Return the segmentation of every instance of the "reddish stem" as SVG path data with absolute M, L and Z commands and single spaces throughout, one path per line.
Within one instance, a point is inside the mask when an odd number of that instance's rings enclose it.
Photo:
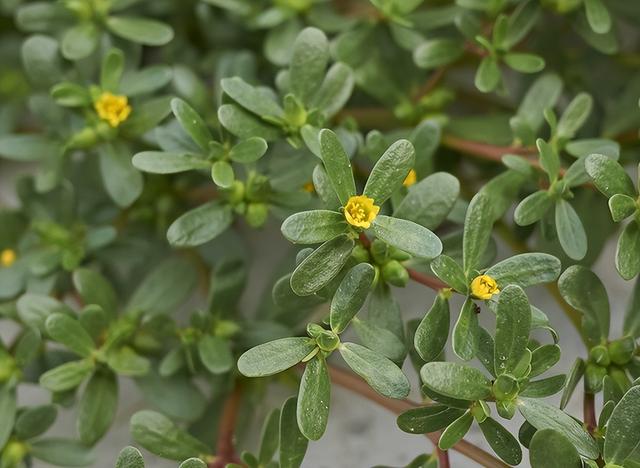
M 407 399 L 399 400 L 386 398 L 377 393 L 364 381 L 349 372 L 334 366 L 329 366 L 329 371 L 332 382 L 344 387 L 374 402 L 398 415 L 410 409 L 425 406 Z M 480 448 L 464 440 L 462 440 L 455 444 L 452 448 L 476 462 L 482 466 L 492 468 L 509 468 L 506 464 Z M 440 434 L 439 432 L 424 434 L 433 444 L 437 446 Z
M 208 464 L 209 468 L 223 468 L 229 463 L 242 463 L 236 453 L 234 441 L 236 420 L 240 406 L 242 390 L 237 384 L 225 402 L 219 425 L 216 453 L 215 459 Z
M 537 150 L 533 148 L 520 147 L 514 146 L 499 146 L 476 141 L 468 140 L 449 135 L 443 135 L 442 140 L 442 144 L 447 147 L 458 151 L 465 154 L 496 162 L 501 162 L 503 154 L 514 154 L 527 157 L 537 154 Z M 534 166 L 539 167 L 537 159 L 530 158 L 530 161 Z
M 412 269 L 407 269 L 410 278 L 415 281 L 428 287 L 436 291 L 444 288 L 448 288 L 448 285 L 447 285 L 438 279 Z
M 595 410 L 595 397 L 593 393 L 584 392 L 584 396 L 583 405 L 583 410 L 584 422 L 589 433 L 593 433 L 597 427 L 596 415 Z
M 450 468 L 450 463 L 449 458 L 448 451 L 444 450 L 439 449 L 441 448 L 436 447 L 436 452 L 438 456 L 438 468 Z

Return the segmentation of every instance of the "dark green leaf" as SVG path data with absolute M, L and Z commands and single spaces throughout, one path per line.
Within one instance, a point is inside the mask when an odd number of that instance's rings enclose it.
M 288 217 L 282 224 L 281 231 L 285 238 L 294 243 L 305 244 L 314 244 L 328 241 L 347 231 L 347 224 L 344 215 L 336 211 L 324 210 L 315 210 L 296 213 Z
M 442 352 L 446 344 L 449 334 L 450 317 L 448 300 L 440 295 L 437 295 L 431 308 L 424 317 L 416 329 L 414 337 L 414 345 L 416 350 L 422 359 L 427 362 L 435 360 Z
M 233 216 L 229 207 L 219 204 L 221 203 L 215 200 L 204 204 L 183 214 L 171 224 L 167 232 L 167 239 L 171 245 L 180 247 L 195 246 L 203 244 L 215 238 L 227 229 L 233 220 Z
M 497 374 L 512 373 L 526 351 L 529 338 L 531 315 L 530 307 L 527 296 L 519 286 L 509 285 L 500 292 L 496 312 L 496 327 L 494 357 L 495 370 Z
M 291 337 L 289 338 L 284 338 L 259 345 L 245 352 L 238 360 L 238 370 L 244 375 L 248 377 L 255 377 L 272 375 L 283 371 L 295 365 L 315 349 L 315 341 L 306 337 Z
M 365 301 L 370 291 L 375 274 L 374 268 L 369 263 L 361 263 L 350 269 L 344 277 L 335 293 L 331 302 L 330 311 L 330 322 L 332 330 L 336 333 L 341 333 L 348 325 L 353 317 L 358 313 Z
M 473 401 L 487 398 L 491 393 L 491 381 L 483 375 L 481 371 L 463 364 L 451 362 L 441 362 L 438 361 L 425 364 L 420 371 L 420 375 L 423 382 L 427 387 L 445 396 L 457 399 Z
M 320 354 L 314 358 L 307 362 L 305 368 L 300 384 L 297 405 L 297 422 L 300 430 L 307 439 L 314 440 L 319 440 L 325 432 L 328 420 L 330 400 L 330 381 L 327 366 L 323 356 Z
M 372 229 L 378 239 L 382 240 L 387 243 L 416 257 L 430 259 L 437 257 L 442 252 L 442 244 L 439 238 L 432 232 L 426 228 L 414 222 L 382 215 L 378 215 L 374 220 L 372 224 Z

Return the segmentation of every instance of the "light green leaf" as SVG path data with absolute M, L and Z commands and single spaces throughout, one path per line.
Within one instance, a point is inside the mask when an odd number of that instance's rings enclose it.
M 315 210 L 296 213 L 288 217 L 283 223 L 281 227 L 282 234 L 291 242 L 301 244 L 314 244 L 328 241 L 346 232 L 348 227 L 344 215 L 336 211 L 324 210 Z
M 619 193 L 613 195 L 609 200 L 608 205 L 614 222 L 619 222 L 623 220 L 637 212 L 638 206 L 633 198 L 623 194 Z
M 407 140 L 398 140 L 389 147 L 375 164 L 369 176 L 363 192 L 364 195 L 373 198 L 375 204 L 381 206 L 402 183 L 413 166 L 415 162 L 415 151 L 412 143 Z
M 158 46 L 165 45 L 173 39 L 174 34 L 171 27 L 161 22 L 141 17 L 117 16 L 111 16 L 106 19 L 105 24 L 112 33 L 124 39 L 137 43 L 150 46 Z
M 327 366 L 323 356 L 319 353 L 316 357 L 307 362 L 305 368 L 300 384 L 296 412 L 298 425 L 303 435 L 310 440 L 319 440 L 325 432 L 328 420 L 330 400 L 330 381 Z
M 143 189 L 143 178 L 141 173 L 135 169 L 131 162 L 131 156 L 127 145 L 115 142 L 108 142 L 99 146 L 99 160 L 103 183 L 107 192 L 116 204 L 123 208 L 130 206 L 140 195 Z
M 235 176 L 233 168 L 228 162 L 220 160 L 214 163 L 211 168 L 211 173 L 212 179 L 217 186 L 224 188 L 228 188 L 232 186 L 234 182 Z
M 371 227 L 377 238 L 387 243 L 416 257 L 430 259 L 437 257 L 442 252 L 442 244 L 439 238 L 432 232 L 426 228 L 413 222 L 383 215 L 378 215 L 374 220 Z
M 136 442 L 149 451 L 163 458 L 179 461 L 202 454 L 210 453 L 209 449 L 202 443 L 184 430 L 178 427 L 167 417 L 154 411 L 145 410 L 135 413 L 132 417 L 130 423 L 131 435 Z
M 540 162 L 541 166 L 548 176 L 550 181 L 553 181 L 557 179 L 561 165 L 559 156 L 555 151 L 552 146 L 539 137 L 536 141 L 536 145 L 540 156 Z
M 430 40 L 424 42 L 414 49 L 413 54 L 413 60 L 418 67 L 426 69 L 433 69 L 453 62 L 460 58 L 464 52 L 464 43 L 459 40 L 438 38 Z
M 619 238 L 616 253 L 616 267 L 620 275 L 627 280 L 631 279 L 640 273 L 640 226 L 638 222 L 634 220 L 625 226 Z
M 336 333 L 341 333 L 349 324 L 352 318 L 358 313 L 365 301 L 370 291 L 374 279 L 375 273 L 373 266 L 367 263 L 360 263 L 349 270 L 342 280 L 332 299 L 330 309 L 330 322 L 332 330 Z
M 559 345 L 553 344 L 548 344 L 539 347 L 533 350 L 531 360 L 531 370 L 529 374 L 530 378 L 540 375 L 553 366 L 559 361 L 561 353 Z
M 304 458 L 308 444 L 308 440 L 300 431 L 297 421 L 297 400 L 294 396 L 285 401 L 281 412 L 279 429 L 280 441 L 279 460 L 280 468 L 299 468 Z
M 241 141 L 231 148 L 229 154 L 229 158 L 234 161 L 244 164 L 254 162 L 261 158 L 267 152 L 267 144 L 264 139 L 257 137 L 252 137 Z
M 438 431 L 449 425 L 463 414 L 464 410 L 453 408 L 438 404 L 431 405 L 410 409 L 399 415 L 397 419 L 398 427 L 405 432 L 413 434 L 424 434 Z
M 345 206 L 350 197 L 355 195 L 356 191 L 351 164 L 351 163 L 336 134 L 332 131 L 324 128 L 320 133 L 320 149 L 323 163 L 328 177 L 341 204 Z
M 234 104 L 224 104 L 218 108 L 218 118 L 221 124 L 232 134 L 240 138 L 260 137 L 268 142 L 280 138 L 282 134 L 279 128 L 263 121 L 238 105 Z
M 55 156 L 61 151 L 60 143 L 44 135 L 30 134 L 9 134 L 7 135 L 0 135 L 0 156 L 11 160 L 23 162 L 38 161 Z
M 494 367 L 497 374 L 512 373 L 526 351 L 529 338 L 531 315 L 531 311 L 527 296 L 518 285 L 509 285 L 500 292 L 496 310 L 496 327 L 494 357 Z
M 22 440 L 32 439 L 46 432 L 54 423 L 58 414 L 56 406 L 52 404 L 33 406 L 21 409 L 20 413 L 15 421 L 14 431 L 16 436 Z M 3 409 L 3 414 L 6 414 L 9 421 L 11 420 L 11 411 Z M 2 443 L 2 437 L 0 437 L 0 443 Z
M 329 59 L 329 46 L 328 41 L 324 33 L 320 29 L 309 27 L 302 30 L 298 35 L 293 45 L 293 50 L 290 63 L 289 78 L 291 90 L 303 103 L 308 104 L 321 85 Z
M 458 318 L 454 326 L 452 340 L 452 347 L 455 354 L 462 359 L 467 361 L 473 358 L 478 350 L 479 338 L 479 327 L 475 304 L 469 297 L 465 302 L 461 310 Z
M 521 226 L 528 226 L 542 219 L 543 217 L 553 204 L 553 199 L 551 198 L 546 190 L 539 190 L 525 197 L 517 206 L 514 213 L 514 221 Z
M 94 371 L 95 365 L 91 360 L 87 359 L 77 361 L 73 361 L 63 364 L 48 371 L 41 375 L 39 381 L 40 385 L 45 388 L 54 392 L 60 392 L 72 389 L 79 385 Z
M 90 449 L 84 445 L 77 441 L 59 438 L 46 438 L 35 441 L 30 444 L 30 453 L 33 457 L 51 464 L 59 466 L 72 467 L 80 467 L 94 465 L 95 458 Z
M 532 468 L 581 468 L 583 465 L 579 455 L 576 449 L 568 438 L 560 431 L 552 429 L 543 429 L 535 432 L 529 444 L 529 457 Z
M 442 433 L 438 442 L 438 447 L 442 450 L 448 450 L 463 438 L 469 430 L 474 419 L 470 411 L 467 411 L 448 426 Z
M 601 154 L 593 154 L 587 157 L 585 164 L 585 169 L 594 182 L 597 188 L 607 197 L 611 197 L 616 194 L 623 194 L 635 198 L 637 194 L 634 184 L 622 166 L 617 162 Z
M 227 229 L 233 220 L 233 216 L 229 207 L 225 206 L 214 200 L 198 207 L 183 214 L 171 224 L 167 232 L 167 238 L 170 244 L 178 247 L 195 246 L 203 244 L 215 238 Z
M 511 68 L 516 71 L 523 73 L 536 73 L 544 69 L 545 65 L 545 60 L 538 55 L 526 53 L 508 53 L 504 55 L 504 62 Z
M 492 92 L 499 84 L 501 80 L 501 74 L 496 59 L 490 56 L 488 56 L 483 58 L 476 72 L 475 79 L 475 85 L 478 90 L 484 93 Z
M 221 79 L 221 86 L 224 92 L 241 106 L 252 113 L 260 117 L 269 117 L 284 118 L 284 112 L 280 106 L 274 99 L 273 93 L 269 90 L 252 86 L 239 77 Z
M 234 359 L 230 347 L 230 343 L 226 340 L 220 337 L 210 335 L 206 335 L 198 341 L 198 351 L 200 359 L 209 372 L 213 374 L 222 374 L 232 369 L 234 364 Z
M 188 104 L 184 100 L 177 98 L 171 99 L 171 108 L 174 115 L 184 130 L 199 147 L 205 152 L 209 152 L 209 144 L 213 138 L 206 124 L 200 115 Z
M 600 34 L 606 34 L 611 29 L 612 23 L 611 17 L 607 8 L 601 0 L 584 0 L 586 15 L 589 24 L 595 33 Z
M 116 468 L 145 468 L 144 460 L 142 455 L 139 450 L 132 446 L 128 446 L 123 449 L 119 454 L 118 458 L 116 462 Z
M 103 90 L 107 90 L 115 93 L 119 91 L 119 84 L 124 68 L 124 55 L 122 51 L 118 49 L 110 49 L 103 59 L 100 72 L 100 86 Z
M 314 95 L 309 106 L 321 109 L 326 119 L 328 119 L 335 115 L 344 105 L 348 100 L 351 95 L 354 84 L 354 79 L 352 71 L 350 67 L 342 63 L 335 63 L 328 71 L 321 86 Z
M 92 338 L 77 320 L 66 314 L 56 313 L 47 318 L 45 324 L 45 328 L 49 336 L 55 340 L 61 343 L 75 353 L 82 357 L 89 357 L 95 349 L 95 344 Z
M 624 465 L 625 460 L 633 454 L 640 442 L 640 386 L 634 386 L 628 390 L 614 409 L 608 421 L 604 447 L 604 458 L 607 463 Z
M 0 412 L 3 416 L 0 420 L 0 446 L 4 447 L 13 432 L 16 415 L 17 405 L 15 388 L 11 385 L 4 384 L 0 389 Z
M 589 94 L 585 93 L 580 93 L 571 101 L 558 121 L 557 130 L 558 136 L 569 139 L 573 138 L 578 130 L 584 125 L 592 110 L 593 100 Z
M 523 288 L 543 283 L 555 281 L 560 273 L 561 269 L 561 264 L 560 260 L 553 256 L 545 253 L 532 252 L 512 256 L 496 264 L 488 269 L 485 274 L 491 276 L 497 283 L 499 288 L 502 289 L 509 285 L 517 285 Z
M 272 375 L 283 371 L 297 364 L 312 351 L 316 348 L 315 341 L 307 337 L 289 337 L 261 344 L 243 353 L 238 360 L 238 370 L 244 375 L 248 377 L 258 377 Z
M 305 296 L 313 294 L 325 286 L 338 274 L 349 259 L 354 246 L 354 240 L 344 234 L 338 236 L 324 243 L 316 249 L 299 264 L 292 274 L 290 283 L 292 288 L 295 293 L 301 296 Z
M 479 423 L 480 428 L 485 438 L 491 447 L 502 460 L 510 465 L 518 465 L 522 459 L 522 452 L 518 440 L 504 427 L 491 417 L 487 417 L 485 420 Z
M 410 384 L 400 368 L 399 368 L 390 360 L 364 347 L 354 343 L 343 343 L 339 349 L 341 355 L 345 361 L 354 372 L 362 377 L 375 391 L 384 396 L 391 398 L 401 399 L 408 396 L 410 389 Z
M 463 400 L 473 401 L 485 399 L 491 395 L 491 381 L 479 370 L 460 363 L 435 361 L 435 362 L 426 363 L 420 370 L 420 374 L 423 384 L 432 390 L 447 397 Z
M 93 270 L 86 268 L 80 268 L 73 272 L 73 282 L 74 286 L 86 304 L 95 304 L 99 306 L 109 315 L 115 315 L 118 305 L 115 291 L 109 282 L 99 273 Z
M 440 295 L 437 295 L 431 308 L 422 319 L 415 332 L 414 339 L 414 347 L 422 359 L 427 362 L 435 360 L 442 352 L 446 344 L 449 334 L 450 319 L 449 304 L 448 300 Z
M 519 398 L 517 402 L 519 410 L 529 423 L 539 430 L 548 429 L 552 429 L 564 434 L 567 438 L 575 447 L 582 456 L 593 459 L 597 458 L 599 454 L 598 446 L 595 441 L 576 420 L 561 410 L 554 407 L 545 402 L 534 399 L 526 398 Z
M 65 31 L 61 41 L 61 51 L 63 56 L 70 60 L 79 60 L 88 57 L 96 50 L 100 36 L 100 32 L 92 21 L 81 22 Z
M 493 222 L 492 204 L 489 196 L 482 192 L 478 192 L 472 199 L 467 210 L 464 223 L 463 246 L 464 269 L 467 276 L 473 270 L 480 266 L 478 264 L 487 247 L 491 234 Z
M 568 256 L 575 260 L 580 260 L 586 255 L 588 246 L 586 234 L 581 220 L 575 210 L 570 203 L 563 199 L 559 199 L 556 203 L 555 210 L 555 223 L 559 241 L 563 249 Z
M 89 381 L 84 391 L 79 403 L 78 410 L 77 429 L 80 441 L 86 445 L 91 446 L 103 437 L 113 422 L 118 406 L 118 386 L 115 375 L 110 372 L 96 372 Z
M 210 167 L 211 163 L 199 157 L 193 155 L 182 153 L 174 153 L 158 151 L 146 151 L 135 154 L 132 161 L 134 167 L 140 170 L 151 173 L 160 174 L 170 174 L 200 169 L 206 169 Z

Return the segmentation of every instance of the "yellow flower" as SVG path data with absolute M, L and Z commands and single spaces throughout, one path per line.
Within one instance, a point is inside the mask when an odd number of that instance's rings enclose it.
M 313 182 L 306 182 L 303 186 L 303 190 L 306 192 L 310 193 L 314 193 L 315 192 L 315 188 Z
M 488 300 L 495 294 L 499 293 L 500 291 L 496 282 L 491 276 L 487 275 L 482 275 L 475 277 L 471 283 L 471 292 L 472 296 L 478 299 L 484 300 Z
M 0 254 L 0 264 L 4 267 L 10 267 L 15 261 L 17 257 L 16 253 L 14 250 L 10 249 L 4 249 Z
M 407 175 L 403 182 L 404 187 L 409 187 L 416 183 L 417 179 L 417 175 L 415 170 L 411 169 Z
M 370 227 L 371 223 L 376 217 L 380 209 L 379 206 L 374 205 L 374 199 L 368 197 L 364 195 L 350 197 L 344 209 L 344 214 L 348 223 L 356 227 L 364 228 L 366 229 Z
M 128 118 L 132 110 L 131 106 L 128 105 L 128 100 L 127 96 L 121 95 L 115 95 L 109 92 L 103 92 L 93 105 L 95 109 L 101 119 L 107 121 L 111 127 L 116 127 Z

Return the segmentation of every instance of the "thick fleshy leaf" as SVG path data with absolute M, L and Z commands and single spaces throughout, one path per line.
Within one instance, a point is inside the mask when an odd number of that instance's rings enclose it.
M 330 309 L 330 321 L 331 327 L 334 332 L 339 334 L 347 327 L 351 320 L 356 315 L 363 305 L 370 291 L 374 279 L 375 273 L 374 267 L 367 263 L 360 263 L 349 270 L 342 280 L 332 299 Z
M 327 119 L 336 114 L 344 105 L 348 100 L 351 95 L 354 84 L 354 80 L 353 73 L 350 67 L 342 63 L 335 63 L 328 71 L 321 86 L 312 98 L 310 105 L 317 108 L 321 109 L 324 115 Z
M 614 194 L 609 200 L 608 205 L 614 222 L 619 222 L 636 213 L 638 209 L 636 202 L 632 197 L 622 194 Z
M 94 465 L 95 458 L 90 449 L 79 442 L 73 440 L 58 438 L 43 438 L 30 443 L 30 454 L 35 458 L 56 466 L 77 467 L 90 466 Z
M 257 161 L 259 159 L 267 152 L 267 144 L 264 139 L 257 137 L 252 137 L 245 140 L 241 141 L 231 148 L 229 152 L 229 158 L 234 161 L 245 164 Z
M 61 45 L 61 51 L 63 56 L 70 60 L 79 60 L 87 57 L 95 51 L 100 37 L 100 32 L 93 22 L 88 21 L 79 23 L 72 27 L 66 30 L 62 38 Z
M 77 429 L 80 440 L 85 444 L 90 446 L 94 444 L 103 437 L 113 422 L 118 406 L 118 386 L 115 375 L 110 372 L 96 372 L 89 381 L 84 391 L 79 403 L 78 410 Z
M 40 385 L 45 388 L 54 392 L 60 392 L 72 389 L 79 385 L 94 371 L 95 365 L 91 360 L 85 359 L 78 361 L 73 361 L 63 364 L 48 371 L 41 375 L 39 381 Z
M 430 266 L 435 275 L 446 284 L 462 294 L 466 294 L 468 290 L 467 280 L 464 272 L 459 264 L 452 258 L 444 254 L 439 256 L 430 263 Z
M 396 366 L 392 361 L 360 345 L 353 343 L 343 343 L 339 349 L 341 355 L 345 361 L 353 371 L 362 377 L 375 391 L 384 396 L 400 399 L 404 398 L 409 394 L 410 388 L 409 382 L 401 369 Z
M 340 271 L 345 264 L 349 259 L 354 246 L 354 241 L 346 235 L 342 234 L 326 242 L 316 249 L 299 264 L 292 274 L 290 283 L 293 290 L 297 295 L 304 296 L 311 295 L 319 290 L 329 283 Z
M 0 389 L 0 412 L 3 416 L 0 420 L 0 446 L 4 446 L 9 439 L 14 429 L 14 423 L 16 416 L 17 404 L 15 387 L 4 384 Z
M 117 298 L 116 293 L 111 284 L 106 278 L 96 271 L 85 268 L 81 268 L 73 272 L 73 282 L 74 286 L 86 304 L 95 304 L 99 306 L 108 314 L 115 314 L 117 307 Z
M 228 188 L 232 186 L 234 182 L 235 178 L 235 174 L 232 165 L 225 161 L 221 160 L 214 163 L 211 168 L 211 175 L 212 179 L 217 186 L 224 188 Z
M 222 205 L 217 201 L 211 201 L 183 214 L 171 224 L 167 232 L 167 239 L 171 245 L 181 247 L 201 245 L 215 238 L 227 229 L 233 220 L 233 216 L 229 207 Z
M 225 93 L 245 109 L 260 117 L 269 117 L 284 118 L 284 113 L 280 105 L 275 102 L 273 93 L 263 88 L 257 88 L 247 83 L 239 77 L 221 79 L 221 86 Z
M 280 468 L 299 468 L 301 465 L 307 450 L 308 440 L 300 431 L 297 420 L 297 400 L 294 396 L 284 402 L 281 412 L 279 428 L 280 445 L 279 456 L 279 462 Z
M 330 399 L 330 380 L 327 365 L 322 355 L 318 355 L 307 363 L 300 384 L 297 405 L 297 423 L 303 435 L 310 440 L 319 440 L 324 433 L 328 422 Z
M 272 460 L 279 446 L 279 429 L 281 412 L 279 408 L 274 408 L 265 420 L 262 431 L 260 443 L 260 447 L 258 457 L 259 462 L 265 465 Z
M 375 204 L 381 206 L 402 183 L 414 165 L 415 161 L 415 150 L 411 142 L 407 140 L 398 140 L 387 149 L 376 163 L 369 176 L 363 192 L 364 195 L 373 198 Z
M 520 396 L 524 397 L 539 398 L 544 398 L 556 394 L 564 388 L 566 380 L 566 375 L 557 375 L 547 378 L 533 381 L 529 381 L 524 389 L 520 392 Z
M 414 49 L 413 55 L 413 59 L 416 65 L 421 68 L 430 69 L 439 67 L 455 61 L 464 54 L 464 44 L 461 40 L 445 39 L 433 39 L 424 42 Z
M 505 428 L 495 420 L 488 416 L 484 421 L 479 423 L 480 428 L 485 438 L 491 447 L 501 459 L 510 465 L 518 465 L 522 459 L 522 452 L 518 440 Z
M 557 129 L 557 133 L 559 137 L 570 139 L 574 137 L 576 132 L 583 126 L 591 112 L 593 101 L 592 97 L 586 93 L 580 93 L 571 101 L 558 121 Z
M 620 275 L 627 280 L 631 279 L 640 273 L 640 225 L 637 221 L 633 221 L 627 224 L 619 238 L 616 253 L 616 267 Z
M 121 207 L 127 207 L 133 203 L 140 195 L 143 189 L 143 179 L 142 175 L 132 164 L 128 146 L 125 144 L 115 143 L 105 143 L 99 147 L 99 160 L 103 183 L 107 192 L 113 200 Z
M 522 358 L 527 348 L 529 337 L 531 318 L 531 310 L 527 296 L 519 286 L 509 285 L 500 292 L 496 310 L 496 327 L 494 357 L 495 370 L 497 374 L 512 373 Z
M 623 194 L 635 198 L 637 195 L 635 187 L 630 177 L 619 163 L 601 154 L 593 154 L 587 157 L 585 164 L 586 171 L 593 180 L 595 185 L 603 194 L 609 198 L 616 194 Z
M 96 347 L 91 337 L 81 324 L 77 320 L 66 314 L 56 313 L 47 318 L 45 325 L 46 330 L 49 336 L 82 357 L 88 357 L 92 354 Z
M 57 407 L 52 404 L 47 405 L 33 406 L 21 409 L 20 413 L 15 421 L 14 431 L 16 436 L 22 440 L 32 439 L 46 432 L 54 423 L 58 415 Z M 3 410 L 2 414 L 6 414 L 10 420 L 10 411 Z M 0 443 L 2 443 L 2 437 L 0 437 Z
M 554 344 L 547 344 L 539 347 L 533 350 L 531 360 L 531 370 L 528 377 L 535 377 L 543 373 L 554 365 L 559 361 L 561 353 L 559 345 Z
M 480 332 L 476 310 L 476 305 L 469 297 L 464 303 L 453 329 L 452 342 L 452 347 L 455 354 L 463 360 L 471 360 L 475 355 L 478 349 Z
M 542 139 L 540 138 L 535 142 L 538 149 L 540 160 L 540 165 L 547 174 L 550 181 L 556 180 L 560 170 L 561 165 L 560 158 L 552 146 Z
M 483 58 L 476 72 L 475 79 L 475 85 L 478 90 L 484 93 L 492 92 L 499 84 L 501 80 L 501 74 L 496 59 L 490 56 L 488 56 Z
M 0 156 L 7 159 L 24 162 L 44 160 L 59 153 L 61 149 L 60 143 L 44 135 L 28 134 L 9 134 L 0 136 Z
M 444 405 L 436 404 L 427 406 L 411 409 L 399 415 L 397 419 L 398 427 L 405 432 L 413 434 L 423 434 L 435 432 L 444 428 L 460 417 L 465 411 L 455 408 L 450 408 Z
M 577 213 L 570 203 L 563 199 L 559 199 L 556 203 L 555 210 L 555 223 L 559 241 L 563 249 L 568 256 L 575 260 L 580 260 L 586 255 L 588 246 L 586 234 L 582 222 Z
M 218 108 L 218 118 L 221 124 L 232 134 L 240 138 L 260 137 L 267 141 L 274 141 L 282 136 L 281 130 L 277 127 L 263 121 L 253 114 L 245 110 L 241 106 L 234 104 L 224 104 Z
M 545 65 L 545 60 L 538 55 L 526 53 L 506 53 L 503 59 L 506 65 L 512 69 L 522 73 L 536 73 L 544 69 Z
M 316 346 L 315 341 L 307 337 L 289 337 L 265 343 L 257 346 L 245 352 L 238 360 L 238 370 L 244 375 L 248 377 L 256 377 L 272 375 L 283 371 L 297 364 L 310 353 L 314 350 Z
M 119 84 L 124 68 L 124 53 L 118 49 L 110 49 L 103 59 L 100 74 L 100 86 L 103 90 L 107 90 L 115 93 L 119 91 Z
M 425 364 L 420 371 L 420 376 L 425 386 L 445 396 L 461 400 L 467 400 L 472 401 L 485 399 L 491 395 L 491 381 L 479 370 L 460 363 L 435 361 Z
M 388 329 L 379 325 L 373 320 L 362 320 L 356 317 L 352 322 L 357 336 L 363 345 L 373 351 L 397 363 L 401 363 L 406 355 L 406 347 L 401 338 Z
M 595 441 L 577 421 L 561 410 L 539 400 L 527 398 L 519 398 L 517 402 L 519 410 L 529 423 L 539 430 L 548 429 L 552 429 L 564 434 L 575 447 L 582 456 L 593 459 L 597 458 L 599 454 L 598 446 Z
M 341 204 L 345 206 L 350 197 L 356 194 L 355 183 L 350 160 L 336 134 L 332 131 L 324 128 L 320 133 L 320 149 L 323 162 L 326 173 Z
M 288 217 L 283 223 L 281 229 L 282 233 L 290 242 L 302 244 L 312 244 L 324 242 L 332 239 L 337 236 L 346 232 L 348 228 L 344 215 L 336 211 L 324 210 L 315 210 L 296 213 Z
M 211 452 L 204 444 L 182 429 L 177 426 L 168 418 L 162 414 L 152 411 L 144 410 L 136 413 L 132 416 L 130 423 L 131 435 L 136 442 L 149 451 L 163 458 L 180 461 L 203 454 Z
M 607 463 L 620 465 L 624 465 L 625 460 L 635 451 L 640 443 L 640 386 L 634 386 L 627 391 L 613 411 L 608 421 L 604 447 L 604 458 Z
M 289 76 L 291 86 L 291 90 L 304 104 L 309 103 L 311 98 L 317 91 L 321 85 L 329 59 L 329 46 L 327 38 L 323 32 L 316 28 L 308 27 L 301 31 L 294 42 L 292 55 L 290 63 Z
M 493 278 L 498 283 L 498 287 L 502 289 L 509 285 L 516 285 L 524 288 L 535 285 L 555 281 L 560 273 L 561 269 L 561 262 L 555 257 L 551 255 L 543 253 L 532 252 L 513 256 L 498 263 L 488 269 L 485 273 Z
M 488 195 L 482 192 L 474 196 L 470 203 L 465 216 L 463 240 L 463 247 L 464 269 L 466 274 L 479 267 L 478 263 L 486 249 L 491 235 L 491 231 L 493 223 L 493 216 L 492 203 Z
M 449 304 L 448 300 L 439 294 L 435 299 L 431 308 L 426 314 L 416 329 L 414 337 L 414 347 L 422 359 L 427 362 L 435 360 L 442 352 L 446 344 L 449 334 L 450 319 Z
M 171 108 L 174 115 L 184 130 L 203 151 L 209 152 L 209 143 L 213 138 L 206 124 L 200 115 L 188 104 L 184 100 L 177 98 L 171 99 Z
M 121 450 L 117 459 L 115 468 L 145 468 L 144 460 L 142 455 L 139 450 L 132 446 L 128 446 Z
M 605 34 L 611 29 L 612 23 L 611 17 L 607 8 L 601 0 L 584 0 L 586 15 L 589 24 L 595 33 L 600 34 Z
M 442 450 L 448 450 L 463 438 L 469 430 L 474 419 L 470 411 L 466 411 L 457 419 L 450 424 L 442 433 L 437 446 Z
M 227 372 L 234 367 L 234 359 L 230 347 L 230 343 L 223 338 L 211 335 L 207 335 L 198 340 L 198 352 L 200 359 L 209 372 L 213 374 L 221 374 Z
M 576 449 L 571 442 L 562 432 L 552 429 L 543 429 L 535 432 L 529 444 L 529 457 L 532 468 L 581 468 L 583 465 L 579 455 Z
M 570 370 L 565 383 L 565 387 L 563 393 L 561 397 L 560 408 L 564 409 L 568 403 L 577 385 L 582 378 L 585 372 L 585 362 L 581 358 L 577 358 L 574 363 Z
M 107 27 L 113 34 L 136 43 L 152 46 L 161 46 L 171 41 L 174 34 L 172 28 L 161 22 L 141 17 L 117 16 L 111 16 L 107 18 L 105 23 Z
M 592 346 L 608 339 L 610 324 L 610 310 L 608 297 L 605 287 L 597 275 L 587 268 L 580 265 L 573 265 L 563 272 L 558 281 L 558 288 L 563 298 L 570 306 L 583 313 L 583 329 Z
M 432 232 L 426 228 L 413 222 L 383 215 L 378 215 L 374 220 L 371 227 L 377 238 L 387 243 L 416 257 L 430 259 L 437 257 L 442 251 L 442 244 L 439 238 Z

